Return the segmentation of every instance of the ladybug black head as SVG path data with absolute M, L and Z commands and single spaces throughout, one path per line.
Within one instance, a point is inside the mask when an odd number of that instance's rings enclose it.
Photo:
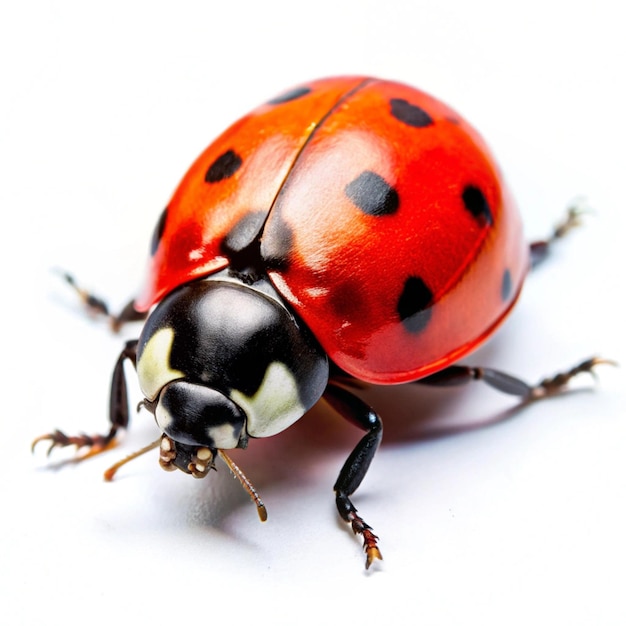
M 271 436 L 285 429 L 302 416 L 322 396 L 328 380 L 328 363 L 326 355 L 309 332 L 282 303 L 267 279 L 250 286 L 223 275 L 184 285 L 164 298 L 147 320 L 139 340 L 137 363 L 139 382 L 145 397 L 143 405 L 152 412 L 164 435 L 161 450 L 162 466 L 175 466 L 195 474 L 189 467 L 197 462 L 198 451 L 208 460 L 209 469 L 216 450 L 246 447 L 249 437 Z

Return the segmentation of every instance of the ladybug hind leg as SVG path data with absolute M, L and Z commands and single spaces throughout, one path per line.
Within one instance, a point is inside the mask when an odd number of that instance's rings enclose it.
M 504 393 L 520 397 L 525 401 L 532 401 L 560 393 L 566 390 L 569 382 L 574 378 L 583 373 L 594 374 L 594 368 L 601 364 L 617 365 L 615 362 L 597 357 L 592 357 L 565 371 L 548 378 L 545 378 L 535 385 L 531 385 L 518 378 L 499 370 L 488 368 L 457 365 L 450 366 L 436 373 L 416 381 L 417 384 L 444 387 L 460 385 L 479 380 Z
M 364 402 L 342 387 L 335 385 L 331 382 L 326 389 L 324 397 L 333 408 L 352 423 L 366 432 L 347 459 L 340 472 L 334 487 L 337 508 L 341 517 L 350 524 L 354 533 L 362 536 L 366 558 L 366 569 L 370 566 L 375 559 L 383 560 L 378 545 L 378 537 L 374 534 L 372 529 L 358 513 L 350 498 L 360 485 L 366 474 L 382 438 L 382 423 L 378 415 Z
M 56 448 L 75 446 L 77 450 L 84 448 L 89 448 L 88 452 L 76 460 L 83 460 L 108 449 L 113 445 L 119 430 L 127 428 L 129 421 L 129 415 L 127 386 L 124 371 L 124 364 L 127 359 L 136 365 L 137 340 L 133 340 L 126 343 L 116 363 L 113 373 L 111 385 L 109 413 L 110 428 L 108 433 L 92 435 L 82 434 L 74 436 L 69 436 L 59 430 L 37 437 L 32 444 L 32 450 L 42 441 L 49 442 L 48 455 Z

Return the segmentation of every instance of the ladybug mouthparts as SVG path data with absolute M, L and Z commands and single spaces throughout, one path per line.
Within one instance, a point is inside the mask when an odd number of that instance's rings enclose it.
M 216 470 L 214 460 L 218 451 L 205 447 L 193 446 L 177 443 L 168 436 L 164 434 L 161 439 L 160 444 L 160 453 L 159 462 L 162 468 L 168 471 L 173 471 L 179 469 L 186 473 L 193 475 L 196 478 L 202 478 L 206 476 L 211 469 Z
M 163 435 L 160 444 L 160 464 L 166 471 L 172 471 L 177 468 L 198 478 L 204 478 L 211 469 L 216 469 L 214 462 L 217 451 L 204 447 L 194 447 L 176 443 L 166 435 Z M 267 512 L 265 506 L 253 485 L 234 462 L 221 450 L 217 452 L 227 465 L 232 473 L 240 482 L 242 486 L 256 505 L 259 517 L 262 522 L 267 521 Z

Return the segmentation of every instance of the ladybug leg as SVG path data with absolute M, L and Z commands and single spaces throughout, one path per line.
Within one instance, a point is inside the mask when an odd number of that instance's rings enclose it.
M 354 533 L 363 537 L 364 549 L 366 553 L 366 569 L 376 559 L 383 559 L 378 547 L 378 538 L 373 532 L 371 527 L 361 518 L 349 497 L 357 490 L 365 476 L 382 438 L 382 423 L 378 415 L 364 402 L 345 389 L 329 383 L 324 395 L 329 404 L 343 416 L 366 433 L 356 446 L 342 467 L 334 487 L 337 508 L 341 517 L 351 525 Z
M 124 373 L 124 362 L 128 359 L 136 365 L 137 340 L 127 341 L 114 367 L 111 386 L 109 416 L 111 425 L 108 433 L 104 435 L 99 434 L 93 435 L 82 434 L 75 436 L 69 436 L 59 430 L 41 436 L 35 439 L 32 444 L 32 451 L 40 441 L 49 441 L 48 456 L 54 448 L 74 445 L 78 449 L 86 447 L 90 449 L 88 453 L 82 456 L 77 460 L 82 460 L 106 450 L 111 447 L 119 430 L 127 427 L 129 422 L 128 398 L 126 381 Z
M 534 386 L 504 372 L 489 368 L 454 365 L 414 382 L 421 384 L 444 387 L 462 385 L 479 379 L 492 387 L 504 393 L 520 397 L 527 401 L 531 401 L 557 394 L 565 390 L 571 379 L 583 373 L 594 374 L 594 369 L 597 365 L 604 364 L 616 365 L 615 362 L 597 357 L 593 357 L 584 361 L 572 368 L 549 378 L 544 379 Z
M 565 218 L 559 223 L 555 227 L 551 235 L 547 239 L 533 242 L 530 245 L 530 251 L 531 267 L 534 268 L 542 262 L 548 255 L 554 243 L 563 237 L 571 230 L 581 225 L 581 215 L 589 211 L 580 204 L 575 204 L 568 208 Z
M 95 317 L 102 315 L 109 319 L 111 327 L 114 332 L 118 332 L 123 325 L 128 322 L 139 321 L 144 320 L 148 313 L 139 312 L 135 309 L 133 299 L 126 305 L 118 315 L 111 314 L 108 306 L 104 300 L 94 294 L 87 291 L 78 284 L 72 275 L 66 272 L 62 272 L 63 278 L 76 292 L 83 303 L 88 313 Z

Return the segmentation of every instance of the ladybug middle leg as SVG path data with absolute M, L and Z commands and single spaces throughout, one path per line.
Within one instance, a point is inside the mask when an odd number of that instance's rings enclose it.
M 444 387 L 461 385 L 474 381 L 483 381 L 488 385 L 504 393 L 520 397 L 525 401 L 533 401 L 565 391 L 570 380 L 582 373 L 594 374 L 594 369 L 597 365 L 604 364 L 616 365 L 613 361 L 608 360 L 597 357 L 592 357 L 565 371 L 548 378 L 545 378 L 535 385 L 531 385 L 524 381 L 499 370 L 488 368 L 457 365 L 450 366 L 436 373 L 416 381 L 415 383 L 433 386 Z
M 366 553 L 366 569 L 376 559 L 383 559 L 378 546 L 378 537 L 373 533 L 372 529 L 359 514 L 351 501 L 350 497 L 360 485 L 365 476 L 382 438 L 382 422 L 377 414 L 364 402 L 345 389 L 330 382 L 323 396 L 333 408 L 352 423 L 366 432 L 347 459 L 340 472 L 334 487 L 337 508 L 341 517 L 352 526 L 354 533 L 363 537 L 364 549 Z
M 586 212 L 585 207 L 579 204 L 574 204 L 568 208 L 567 213 L 564 219 L 554 227 L 552 234 L 546 239 L 533 242 L 530 245 L 530 253 L 531 267 L 534 268 L 542 262 L 543 262 L 550 252 L 554 243 L 566 235 L 571 230 L 581 225 L 581 215 Z
M 111 384 L 109 412 L 110 428 L 108 433 L 92 435 L 82 434 L 74 436 L 69 436 L 59 430 L 37 437 L 32 444 L 32 450 L 41 441 L 49 441 L 48 455 L 55 448 L 75 445 L 77 449 L 88 447 L 90 451 L 78 459 L 81 460 L 102 452 L 111 447 L 119 430 L 127 428 L 129 421 L 128 396 L 126 380 L 124 372 L 124 362 L 129 359 L 136 367 L 137 340 L 131 340 L 126 343 L 118 358 L 113 372 Z
M 34 440 L 31 446 L 33 450 L 40 441 L 49 441 L 48 456 L 54 448 L 60 447 L 75 446 L 77 450 L 83 448 L 89 448 L 88 452 L 76 460 L 83 460 L 110 448 L 114 442 L 119 430 L 127 428 L 129 421 L 128 398 L 127 387 L 124 372 L 124 362 L 129 359 L 136 367 L 137 339 L 126 342 L 113 370 L 110 394 L 109 417 L 110 425 L 109 432 L 105 434 L 88 435 L 83 433 L 73 436 L 66 435 L 63 431 L 57 430 L 38 437 Z M 81 287 L 76 281 L 72 275 L 66 272 L 61 272 L 62 277 L 76 292 L 90 315 L 95 316 L 102 315 L 108 317 L 112 331 L 117 332 L 125 323 L 145 319 L 148 313 L 141 313 L 134 308 L 134 301 L 130 301 L 119 314 L 115 315 L 111 313 L 108 306 L 104 300 Z
M 108 306 L 104 300 L 80 286 L 72 275 L 66 272 L 61 272 L 63 279 L 75 290 L 86 309 L 89 314 L 95 317 L 102 315 L 108 317 L 111 327 L 114 332 L 118 332 L 125 323 L 144 320 L 148 314 L 136 310 L 134 304 L 134 300 L 132 300 L 124 307 L 120 313 L 116 315 L 111 313 Z

